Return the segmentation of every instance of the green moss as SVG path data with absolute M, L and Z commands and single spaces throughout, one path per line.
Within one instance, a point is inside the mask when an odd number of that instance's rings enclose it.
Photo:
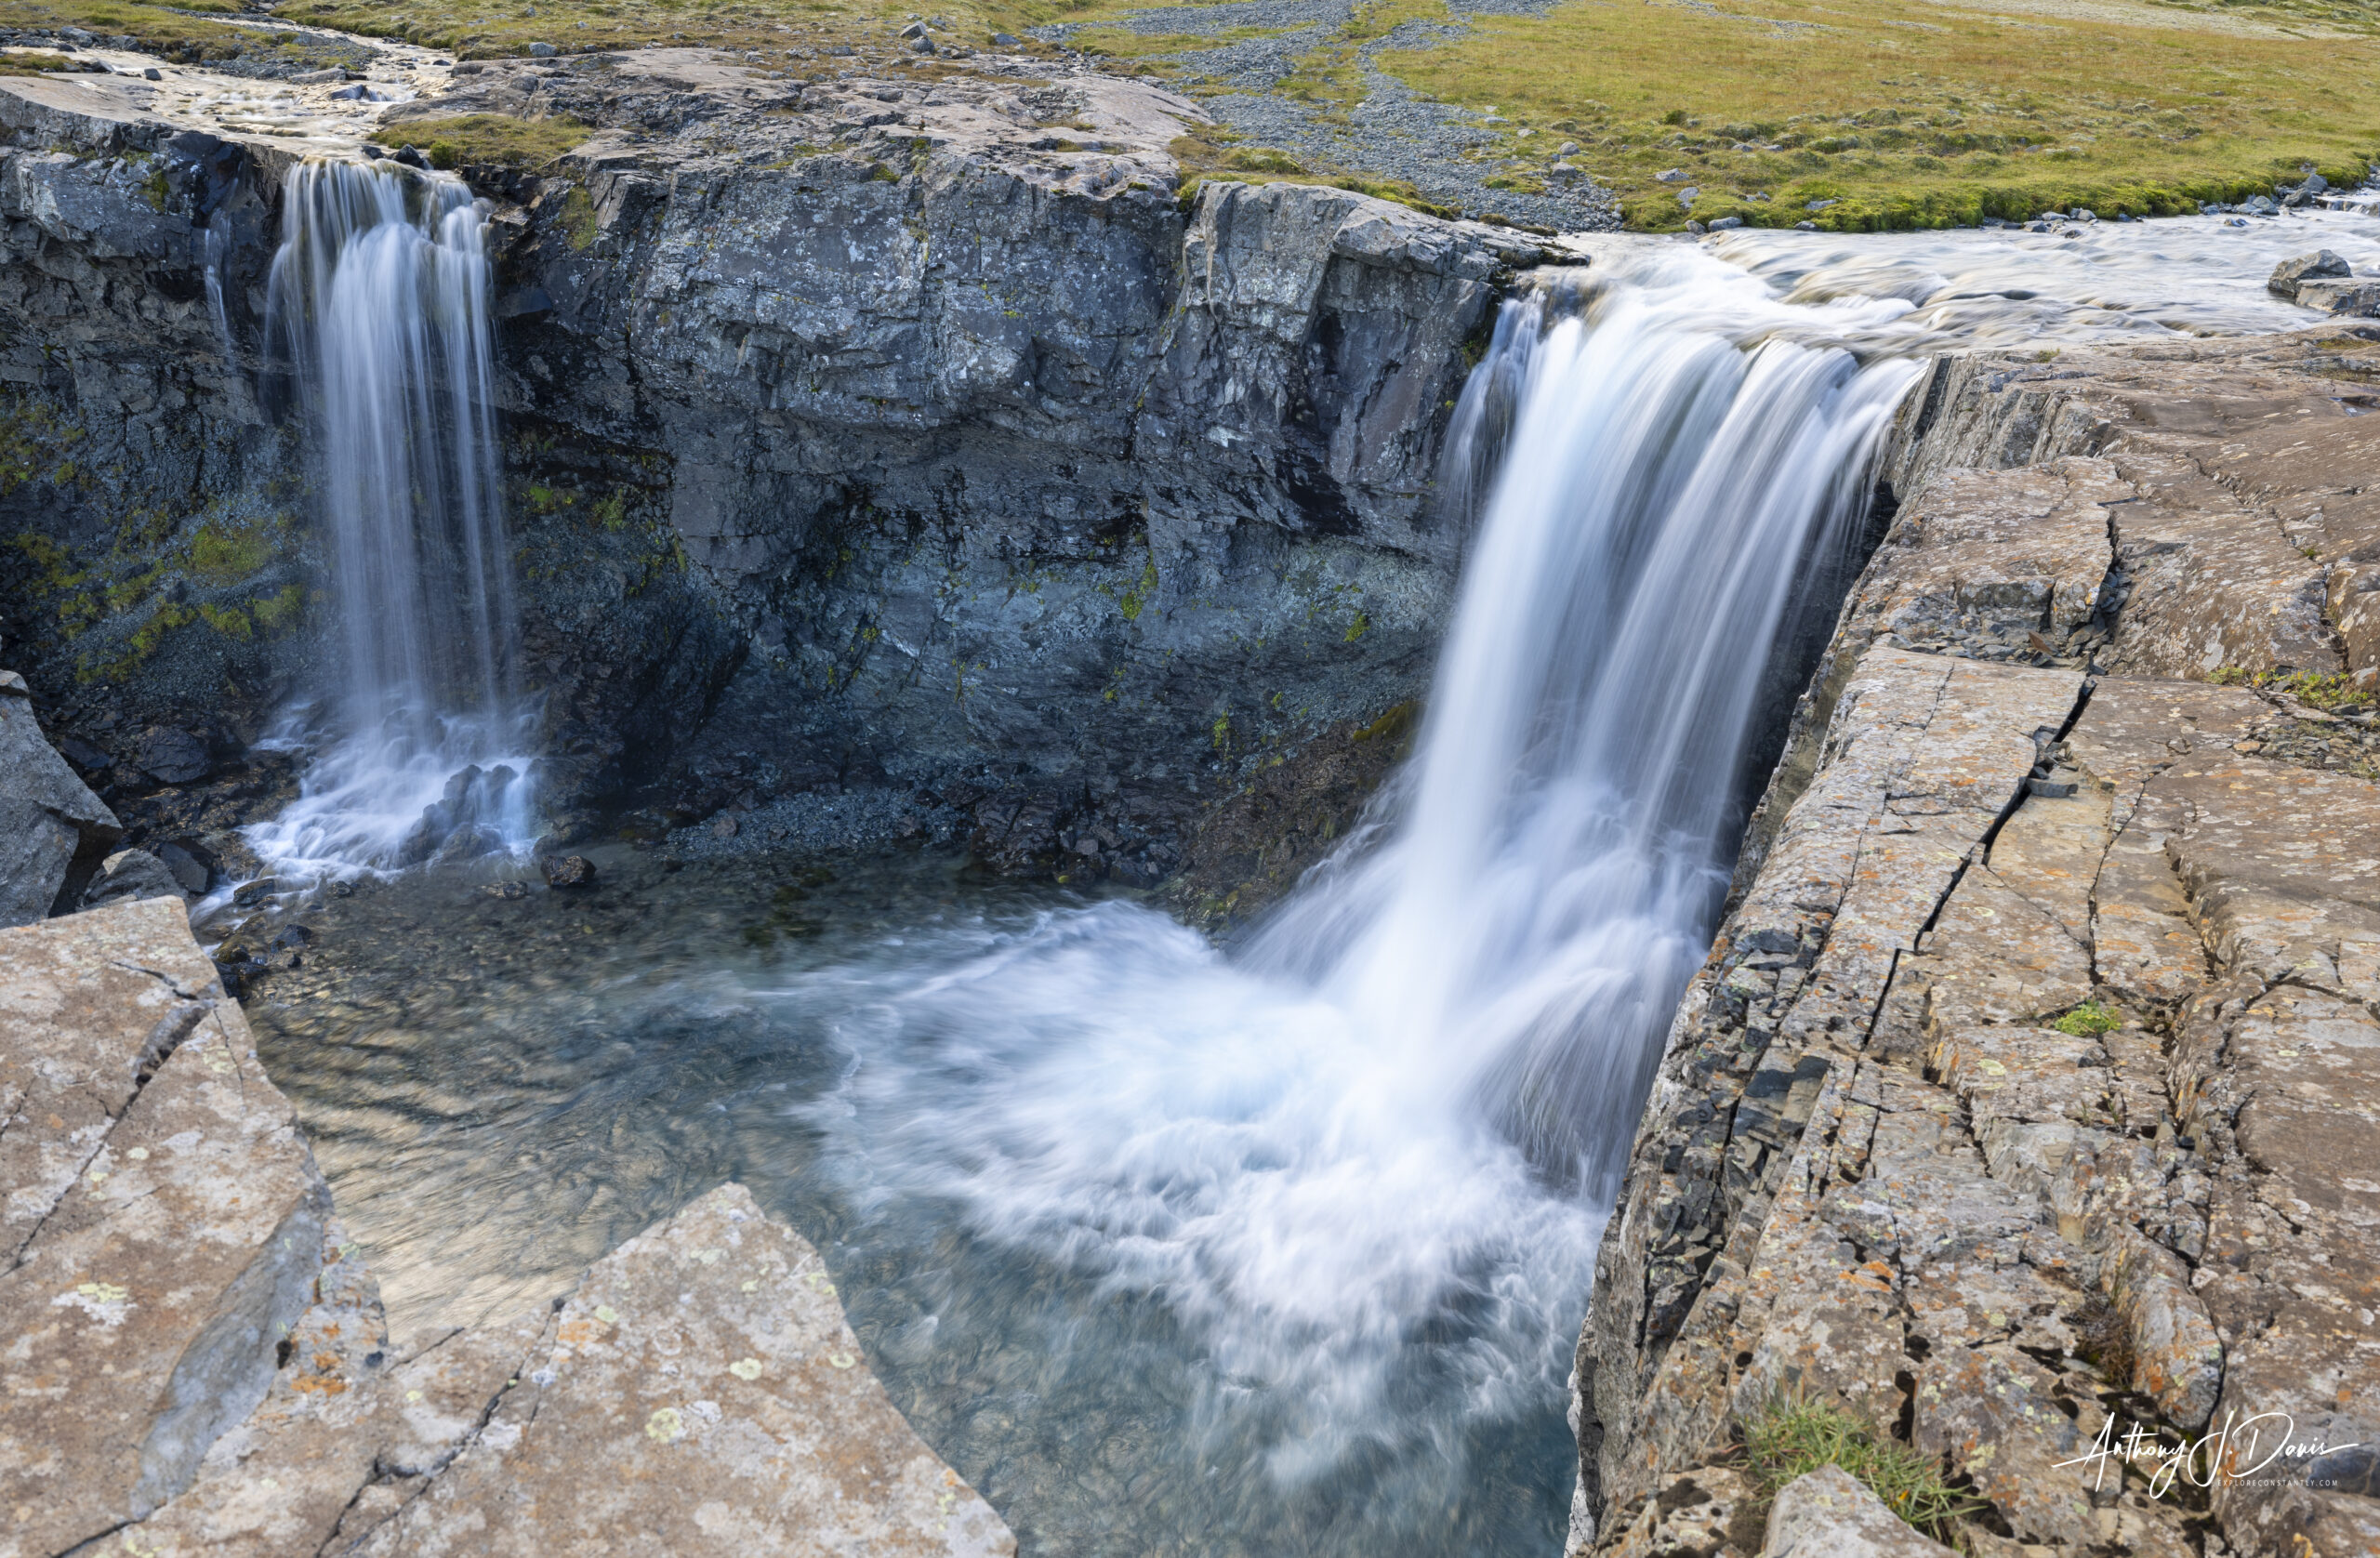
M 254 626 L 248 613 L 237 607 L 220 608 L 203 602 L 196 609 L 200 617 L 207 626 L 224 636 L 243 642 L 251 640 L 254 636 Z
M 460 149 L 453 140 L 442 138 L 432 140 L 426 150 L 426 155 L 432 167 L 441 170 L 451 170 L 462 165 L 462 154 Z
M 1370 627 L 1368 614 L 1359 610 L 1343 635 L 1344 642 L 1355 642 L 1361 639 Z
M 71 567 L 71 559 L 63 548 L 47 536 L 27 532 L 14 537 L 14 546 L 30 559 L 37 571 L 34 583 L 36 588 L 51 593 L 75 588 L 85 582 L 87 574 Z
M 192 574 L 212 583 L 231 583 L 258 572 L 271 561 L 273 549 L 270 536 L 254 528 L 228 529 L 212 522 L 202 525 L 190 545 L 190 567 Z
M 404 120 L 386 124 L 381 133 L 383 139 L 407 142 L 425 148 L 435 166 L 447 167 L 473 165 L 532 170 L 546 168 L 567 152 L 585 142 L 593 130 L 583 122 L 564 115 L 531 120 L 500 113 L 476 113 L 464 115 Z M 437 161 L 442 145 L 451 161 Z
M 2207 680 L 2216 685 L 2251 687 L 2257 690 L 2286 694 L 2314 708 L 2330 709 L 2368 706 L 2375 700 L 2373 691 L 2349 674 L 2322 675 L 2318 673 L 2272 670 L 2254 671 L 2235 667 L 2224 667 L 2210 674 Z
M 601 231 L 592 199 L 583 188 L 573 185 L 564 197 L 559 220 L 570 247 L 575 251 L 583 252 L 594 243 Z
M 304 592 L 298 585 L 291 584 L 273 595 L 255 601 L 251 608 L 256 625 L 268 637 L 277 636 L 296 627 L 302 618 L 305 604 Z
M 1401 740 L 1411 731 L 1418 710 L 1416 704 L 1407 701 L 1394 706 L 1373 721 L 1354 731 L 1353 739 L 1358 742 L 1376 740 Z
M 122 680 L 151 659 L 169 634 L 198 620 L 198 612 L 175 603 L 160 607 L 128 640 L 123 653 L 112 659 L 99 662 L 86 661 L 78 669 L 78 681 Z
M 2122 1020 L 2119 1011 L 2099 1002 L 2086 1002 L 2063 1014 L 2050 1025 L 2056 1030 L 2073 1036 L 2096 1037 L 2119 1028 Z
M 1772 1495 L 1797 1477 L 1827 1466 L 1836 1466 L 1868 1485 L 1891 1511 L 1915 1528 L 1945 1542 L 1952 1540 L 1957 1521 L 1984 1508 L 1980 1501 L 1948 1485 L 1938 1460 L 1892 1440 L 1883 1440 L 1833 1402 L 1776 1402 L 1745 1430 L 1745 1450 L 1752 1470 L 1765 1493 Z
M 1158 574 L 1152 559 L 1146 565 L 1139 581 L 1120 597 L 1118 603 L 1120 612 L 1128 621 L 1135 621 L 1140 614 L 1147 599 L 1155 592 L 1158 585 Z

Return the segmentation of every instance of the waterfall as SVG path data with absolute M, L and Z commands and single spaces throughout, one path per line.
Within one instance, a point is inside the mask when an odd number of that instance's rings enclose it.
M 322 870 L 413 864 L 432 854 L 483 854 L 523 840 L 530 825 L 523 712 L 510 676 L 517 644 L 493 408 L 491 281 L 480 211 L 459 179 L 379 164 L 304 162 L 290 168 L 284 186 L 283 236 L 268 286 L 267 344 L 296 391 L 323 540 L 337 665 L 332 692 L 294 718 L 288 739 L 317 746 L 298 801 L 250 834 L 260 853 L 278 866 Z
M 1508 306 L 1459 408 L 1444 486 L 1478 517 L 1415 757 L 1355 837 L 1236 953 L 1221 952 L 1156 913 L 1118 903 L 1048 916 L 1028 932 L 909 944 L 880 969 L 831 970 L 775 994 L 808 1010 L 834 1010 L 848 1075 L 813 1119 L 863 1206 L 941 1205 L 986 1243 L 1054 1269 L 1094 1296 L 1064 1326 L 1095 1331 L 1109 1298 L 1155 1295 L 1201 1352 L 1192 1441 L 1205 1465 L 1269 1472 L 1272 1485 L 1328 1488 L 1315 1507 L 1461 1498 L 1464 1436 L 1557 1405 L 1596 1241 L 1671 1014 L 1712 933 L 1743 822 L 1790 706 L 1811 630 L 1823 630 L 1856 558 L 1881 438 L 1918 371 L 1905 301 L 1859 299 L 1796 309 L 1708 256 L 1661 245 Z M 1283 1551 L 1362 1550 L 1344 1525 Z

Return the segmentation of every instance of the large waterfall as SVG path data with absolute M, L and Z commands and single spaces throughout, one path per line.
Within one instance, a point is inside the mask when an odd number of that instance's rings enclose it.
M 827 1169 L 893 1243 L 956 1221 L 993 1252 L 941 1296 L 934 1353 L 987 1344 L 975 1327 L 1075 1355 L 1041 1366 L 1030 1387 L 1053 1419 L 1102 1410 L 1084 1372 L 1130 1373 L 1157 1327 L 1197 1360 L 1174 1378 L 1182 1518 L 1264 1551 L 1507 1551 L 1517 1530 L 1478 1459 L 1514 1457 L 1515 1422 L 1552 1423 L 1601 1220 L 1672 1010 L 1712 936 L 1742 823 L 1793 692 L 1790 648 L 1815 612 L 1824 630 L 1867 512 L 1873 451 L 1916 373 L 1896 300 L 1789 309 L 1740 272 L 1671 247 L 1510 306 L 1459 411 L 1453 471 L 1486 470 L 1458 604 L 1413 763 L 1368 826 L 1241 950 L 1225 954 L 1157 914 L 1118 903 L 1048 916 L 1028 931 L 914 938 L 875 965 L 806 977 L 771 998 L 825 1020 L 849 1067 L 826 1098 L 798 1112 L 825 1130 Z M 998 1300 L 1003 1261 L 1039 1274 Z M 998 1455 L 949 1427 L 945 1451 Z
M 276 865 L 321 870 L 401 864 L 442 847 L 478 854 L 521 839 L 528 827 L 523 717 L 513 681 L 515 633 L 493 408 L 491 281 L 480 211 L 459 179 L 389 165 L 311 161 L 291 166 L 284 187 L 283 241 L 269 280 L 267 340 L 297 397 L 324 543 L 337 663 L 327 697 L 299 713 L 292 735 L 315 748 L 299 801 L 252 832 L 260 852 Z

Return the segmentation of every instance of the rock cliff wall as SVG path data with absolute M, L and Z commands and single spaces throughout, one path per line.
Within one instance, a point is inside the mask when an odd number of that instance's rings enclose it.
M 1757 820 L 1732 909 L 1674 1023 L 1605 1248 L 1578 1356 L 1581 1551 L 1751 1553 L 1759 1541 L 1705 1521 L 1748 1428 L 1795 1402 L 1824 1402 L 1936 1460 L 1983 1501 L 1964 1535 L 1971 1552 L 2359 1553 L 2380 1550 L 2380 1277 L 2364 1190 L 2380 1163 L 2380 738 L 2372 717 L 2380 649 L 2365 618 L 2380 542 L 2380 441 L 2365 419 L 2380 331 L 2014 359 L 1985 355 L 1945 361 L 1909 408 L 1886 472 L 1906 498 L 1849 601 Z M 2157 1464 L 2085 1459 L 2107 1422 L 2175 1445 L 2234 1426 L 2227 1472 L 2156 1485 Z
M 776 83 L 687 50 L 490 66 L 402 111 L 428 119 L 536 106 L 595 125 L 587 143 L 541 175 L 467 167 L 495 209 L 506 422 L 528 681 L 545 694 L 555 807 L 655 799 L 679 821 L 807 788 L 892 784 L 961 808 L 997 864 L 1154 882 L 1172 870 L 1197 812 L 1272 758 L 1369 722 L 1420 692 L 1451 588 L 1461 527 L 1431 496 L 1440 436 L 1504 274 L 1549 257 L 1532 242 L 1321 186 L 1209 184 L 1185 204 L 1167 145 L 1199 112 L 1155 86 L 1091 75 L 960 73 L 928 82 Z M 261 332 L 282 169 L 304 144 L 191 127 L 150 110 L 138 81 L 85 76 L 0 85 L 0 212 L 11 293 L 0 301 L 11 459 L 0 481 L 11 640 L 112 799 L 164 784 L 136 751 L 146 730 L 181 729 L 231 766 L 273 712 L 322 671 L 301 445 Z

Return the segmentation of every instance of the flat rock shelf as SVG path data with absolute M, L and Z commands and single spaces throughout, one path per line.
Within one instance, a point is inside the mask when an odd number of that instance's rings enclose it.
M 89 1542 L 140 1554 L 434 1553 L 846 1552 L 989 1557 L 1016 1551 L 1001 1520 L 913 1434 L 866 1365 L 814 1249 L 730 1182 L 614 1250 L 550 1305 L 390 1339 L 372 1274 L 344 1232 L 287 1101 L 262 1074 L 239 1005 L 226 999 L 177 899 L 157 897 L 0 931 L 0 1170 L 10 1188 L 0 1291 L 0 1507 L 14 1511 L 0 1545 L 7 1558 L 73 1551 Z

